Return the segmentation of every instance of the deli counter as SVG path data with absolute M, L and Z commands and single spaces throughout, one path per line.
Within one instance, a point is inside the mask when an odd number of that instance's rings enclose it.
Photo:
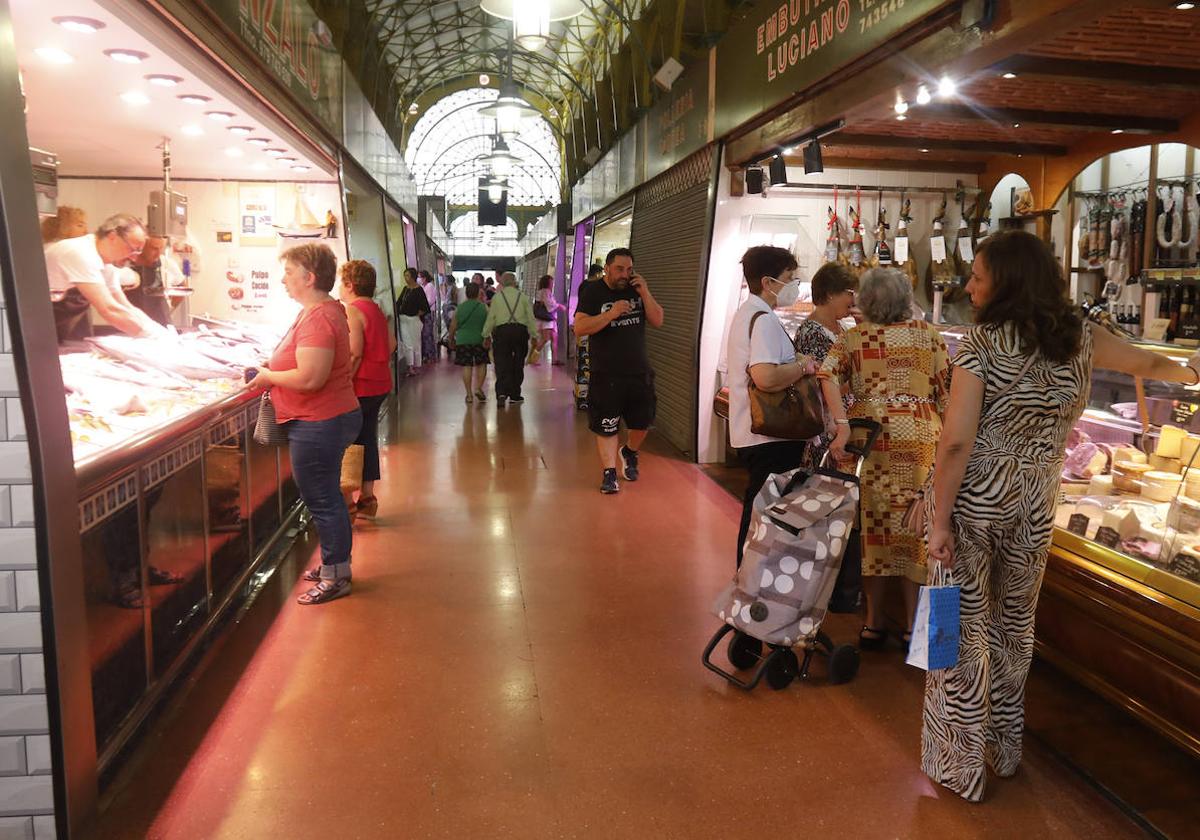
M 243 370 L 268 357 L 278 337 L 259 327 L 197 319 L 198 329 L 146 339 L 112 334 L 61 347 L 60 356 L 76 470 L 95 734 L 100 773 L 105 772 L 226 608 L 253 589 L 256 569 L 282 545 L 281 538 L 302 510 L 285 447 L 264 447 L 252 439 L 260 401 L 242 387 Z
M 1200 757 L 1200 387 L 1146 381 L 1144 418 L 1131 376 L 1096 368 L 1093 375 L 1088 406 L 1069 440 L 1054 535 L 1036 618 L 1037 655 Z M 1171 345 L 1141 343 L 1137 344 L 1183 363 L 1193 351 Z M 966 327 L 945 327 L 942 331 L 952 355 Z M 728 392 L 723 388 L 714 399 L 714 412 L 728 418 Z

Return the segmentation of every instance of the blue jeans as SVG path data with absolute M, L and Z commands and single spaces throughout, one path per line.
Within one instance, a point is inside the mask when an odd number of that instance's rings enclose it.
M 331 419 L 319 421 L 291 420 L 282 425 L 288 436 L 292 472 L 301 497 L 309 509 L 316 524 L 321 550 L 321 578 L 331 580 L 350 578 L 352 531 L 348 510 L 340 489 L 341 464 L 345 450 L 358 436 L 362 422 L 361 408 L 356 409 Z

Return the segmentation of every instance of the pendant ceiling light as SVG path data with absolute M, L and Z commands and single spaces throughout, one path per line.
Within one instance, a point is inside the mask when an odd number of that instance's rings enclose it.
M 504 192 L 507 187 L 506 181 L 500 180 L 490 180 L 486 187 L 488 198 L 492 203 L 498 203 L 502 200 Z
M 520 132 L 521 124 L 524 119 L 539 116 L 538 110 L 521 98 L 515 82 L 510 78 L 501 83 L 499 98 L 492 103 L 480 109 L 479 113 L 483 116 L 497 119 L 497 132 L 507 141 L 513 140 Z
M 497 136 L 494 140 L 491 153 L 480 158 L 488 165 L 493 180 L 505 180 L 511 173 L 514 165 L 521 163 L 521 159 L 512 154 L 502 136 Z
M 583 0 L 481 0 L 480 7 L 487 13 L 499 18 L 513 21 L 513 37 L 517 44 L 530 51 L 542 50 L 550 38 L 550 22 L 565 20 L 578 16 L 587 8 Z

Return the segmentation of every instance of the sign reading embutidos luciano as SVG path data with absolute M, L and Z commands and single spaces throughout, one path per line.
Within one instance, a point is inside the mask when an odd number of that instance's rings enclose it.
M 716 136 L 723 135 L 860 58 L 945 4 L 948 0 L 766 0 L 756 6 L 750 17 L 726 34 L 717 45 Z
M 324 126 L 340 138 L 342 122 L 340 80 L 341 59 L 336 50 L 322 44 L 317 31 L 318 18 L 309 4 L 303 0 L 205 0 L 206 5 L 246 44 L 263 63 Z

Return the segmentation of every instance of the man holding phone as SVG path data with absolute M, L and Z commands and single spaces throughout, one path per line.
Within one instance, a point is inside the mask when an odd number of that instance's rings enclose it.
M 654 376 L 646 351 L 645 326 L 662 327 L 664 310 L 653 297 L 645 280 L 634 271 L 632 251 L 618 247 L 607 254 L 602 281 L 581 285 L 574 323 L 576 337 L 589 336 L 591 371 L 588 398 L 589 427 L 595 435 L 603 470 L 601 493 L 618 493 L 617 460 L 620 455 L 623 477 L 629 481 L 637 481 L 639 449 L 654 419 L 656 404 Z M 622 447 L 619 442 L 619 427 L 623 419 L 628 431 L 627 443 Z

